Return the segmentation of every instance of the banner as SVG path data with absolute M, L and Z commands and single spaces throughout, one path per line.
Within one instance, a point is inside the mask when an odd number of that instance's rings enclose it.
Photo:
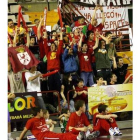
M 94 114 L 98 112 L 98 105 L 102 103 L 106 105 L 108 105 L 108 111 L 112 113 L 117 112 L 132 111 L 132 85 L 133 85 L 132 83 L 130 84 L 112 85 L 108 86 L 104 86 L 92 87 L 88 88 L 88 98 L 89 112 L 92 114 Z
M 108 7 L 103 7 L 104 17 L 105 15 L 105 21 L 103 30 L 108 30 L 115 29 L 120 26 L 128 25 L 129 24 L 128 13 L 128 9 L 124 7 L 120 6 L 119 7 L 107 6 Z M 78 5 L 76 5 L 77 9 L 78 10 L 79 10 L 84 17 L 85 17 L 90 23 L 94 12 L 94 10 L 96 8 L 92 7 L 86 7 Z M 102 14 L 100 10 L 97 10 L 96 13 L 95 18 L 96 18 L 98 22 L 99 23 L 97 24 L 102 23 Z M 128 28 L 128 26 L 123 27 L 126 28 Z M 125 31 L 125 32 L 122 33 L 129 33 Z M 74 9 L 75 11 L 77 10 L 75 9 Z
M 32 106 L 33 107 L 38 106 L 37 97 L 37 93 L 35 92 L 31 92 L 29 93 L 15 93 L 16 98 L 15 99 L 12 103 L 8 103 L 8 108 L 10 115 L 11 122 L 19 121 L 28 120 L 28 119 L 33 117 L 33 115 L 31 111 Z
M 68 0 L 71 2 L 77 3 L 81 5 L 92 6 L 94 6 L 98 4 L 104 6 L 125 6 L 132 5 L 133 1 L 134 0 Z

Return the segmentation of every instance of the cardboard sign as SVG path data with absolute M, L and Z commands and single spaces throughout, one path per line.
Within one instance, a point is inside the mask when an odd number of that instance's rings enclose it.
M 92 87 L 88 88 L 88 98 L 89 112 L 92 114 L 94 114 L 98 112 L 98 105 L 102 103 L 103 104 L 107 105 L 108 107 L 109 112 L 113 113 L 114 112 L 119 112 L 132 111 L 132 91 L 132 85 L 134 84 L 130 83 L 132 84 L 124 84 L 104 86 Z

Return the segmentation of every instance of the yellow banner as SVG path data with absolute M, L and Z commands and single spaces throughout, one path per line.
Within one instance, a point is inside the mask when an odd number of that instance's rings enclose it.
M 88 88 L 88 98 L 89 112 L 92 114 L 94 114 L 98 112 L 98 105 L 102 103 L 108 105 L 109 112 L 117 112 L 132 111 L 132 83 L 128 84 L 124 84 L 116 85 L 103 86 L 93 87 Z

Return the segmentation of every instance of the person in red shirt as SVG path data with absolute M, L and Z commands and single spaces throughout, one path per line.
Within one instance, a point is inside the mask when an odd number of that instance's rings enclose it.
M 61 77 L 59 71 L 60 73 L 60 57 L 62 53 L 63 45 L 63 32 L 60 32 L 60 38 L 58 48 L 57 47 L 55 43 L 51 43 L 51 45 L 49 48 L 47 41 L 47 35 L 45 31 L 44 33 L 44 46 L 45 52 L 47 59 L 47 71 L 50 72 L 56 70 L 58 70 L 58 72 L 54 74 L 49 76 L 48 79 L 48 84 L 49 90 L 55 90 L 59 92 L 60 92 L 61 88 Z M 53 98 L 52 94 L 49 94 L 50 102 L 52 105 L 53 103 L 55 107 L 56 106 L 58 105 L 54 104 L 54 102 L 55 104 L 57 100 L 55 100 L 55 102 L 54 101 L 54 96 Z
M 92 116 L 89 114 L 88 109 L 88 91 L 86 86 L 84 86 L 84 82 L 82 78 L 80 78 L 79 80 L 78 78 L 78 83 L 76 89 L 75 87 L 76 91 L 77 94 L 73 97 L 75 101 L 79 100 L 83 100 L 85 102 L 86 106 L 86 114 L 88 118 L 88 119 L 92 119 Z
M 49 140 L 51 139 L 56 140 L 60 139 L 58 140 L 81 140 L 83 138 L 81 134 L 76 135 L 69 133 L 63 133 L 65 134 L 59 133 L 55 133 L 48 130 L 50 129 L 46 126 L 51 122 L 45 122 L 45 118 L 43 117 L 43 113 L 42 109 L 38 108 L 39 107 L 35 107 L 31 110 L 33 110 L 33 115 L 36 116 L 28 120 L 24 129 L 20 135 L 19 140 L 22 140 L 24 136 L 27 132 L 29 130 L 30 130 L 32 134 L 36 137 L 37 140 Z
M 80 74 L 81 78 L 84 80 L 84 85 L 87 86 L 88 82 L 90 87 L 93 86 L 94 83 L 93 78 L 93 74 L 92 70 L 93 72 L 91 65 L 91 59 L 93 51 L 94 50 L 98 47 L 99 39 L 97 35 L 96 40 L 96 42 L 94 46 L 91 47 L 93 48 L 88 49 L 87 44 L 85 43 L 82 44 L 82 39 L 83 35 L 82 33 L 81 38 L 79 43 L 78 58 L 79 58 L 80 70 L 81 73 Z
M 75 23 L 71 25 L 73 26 L 71 26 L 72 28 L 75 27 L 83 28 L 86 24 L 87 25 L 85 21 L 85 18 L 83 16 L 79 16 L 77 21 L 73 22 Z
M 86 42 L 88 47 L 88 49 L 92 49 L 95 44 L 95 39 L 94 32 L 92 31 L 88 31 L 87 33 L 87 37 L 88 37 Z M 91 62 L 92 66 L 93 72 L 96 77 L 97 73 L 95 60 L 94 50 L 91 57 L 91 60 L 92 64 Z
M 79 100 L 75 102 L 75 108 L 76 112 L 71 113 L 69 120 L 66 127 L 66 132 L 71 132 L 73 134 L 79 134 L 79 132 L 83 132 L 82 133 L 84 136 L 84 140 L 87 139 L 92 139 L 96 137 L 98 137 L 99 133 L 98 131 L 93 132 L 92 133 L 93 129 L 88 120 L 85 114 L 85 102 L 83 100 Z
M 89 32 L 90 31 L 93 31 L 95 33 L 97 30 L 101 35 L 102 33 L 102 29 L 104 28 L 105 18 L 103 11 L 103 7 L 99 6 L 96 6 L 92 17 L 91 22 L 88 27 Z M 96 11 L 99 9 L 102 13 L 102 23 L 98 24 L 98 22 L 96 18 L 95 19 Z
M 88 98 L 87 94 L 88 96 L 87 88 L 88 87 L 84 86 L 84 82 L 82 78 L 79 78 L 77 83 L 77 87 L 75 88 L 76 90 L 77 95 L 75 95 L 74 101 L 81 100 L 83 100 L 85 103 L 86 105 L 88 102 Z
M 115 114 L 108 114 L 107 107 L 109 106 L 102 104 L 101 103 L 98 107 L 98 111 L 99 113 L 94 114 L 93 121 L 94 129 L 93 127 L 94 131 L 100 131 L 100 135 L 102 136 L 103 135 L 108 135 L 110 134 L 111 136 L 122 135 L 122 134 L 119 129 L 116 123 L 115 118 L 117 118 L 117 115 Z

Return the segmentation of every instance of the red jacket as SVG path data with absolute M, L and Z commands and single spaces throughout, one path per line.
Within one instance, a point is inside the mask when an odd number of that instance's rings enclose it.
M 61 40 L 59 41 L 59 45 L 57 51 L 52 52 L 51 53 L 50 48 L 47 44 L 47 39 L 44 39 L 44 47 L 47 58 L 47 70 L 49 71 L 53 70 L 57 70 L 60 71 L 60 56 L 62 52 L 63 45 L 63 41 Z

